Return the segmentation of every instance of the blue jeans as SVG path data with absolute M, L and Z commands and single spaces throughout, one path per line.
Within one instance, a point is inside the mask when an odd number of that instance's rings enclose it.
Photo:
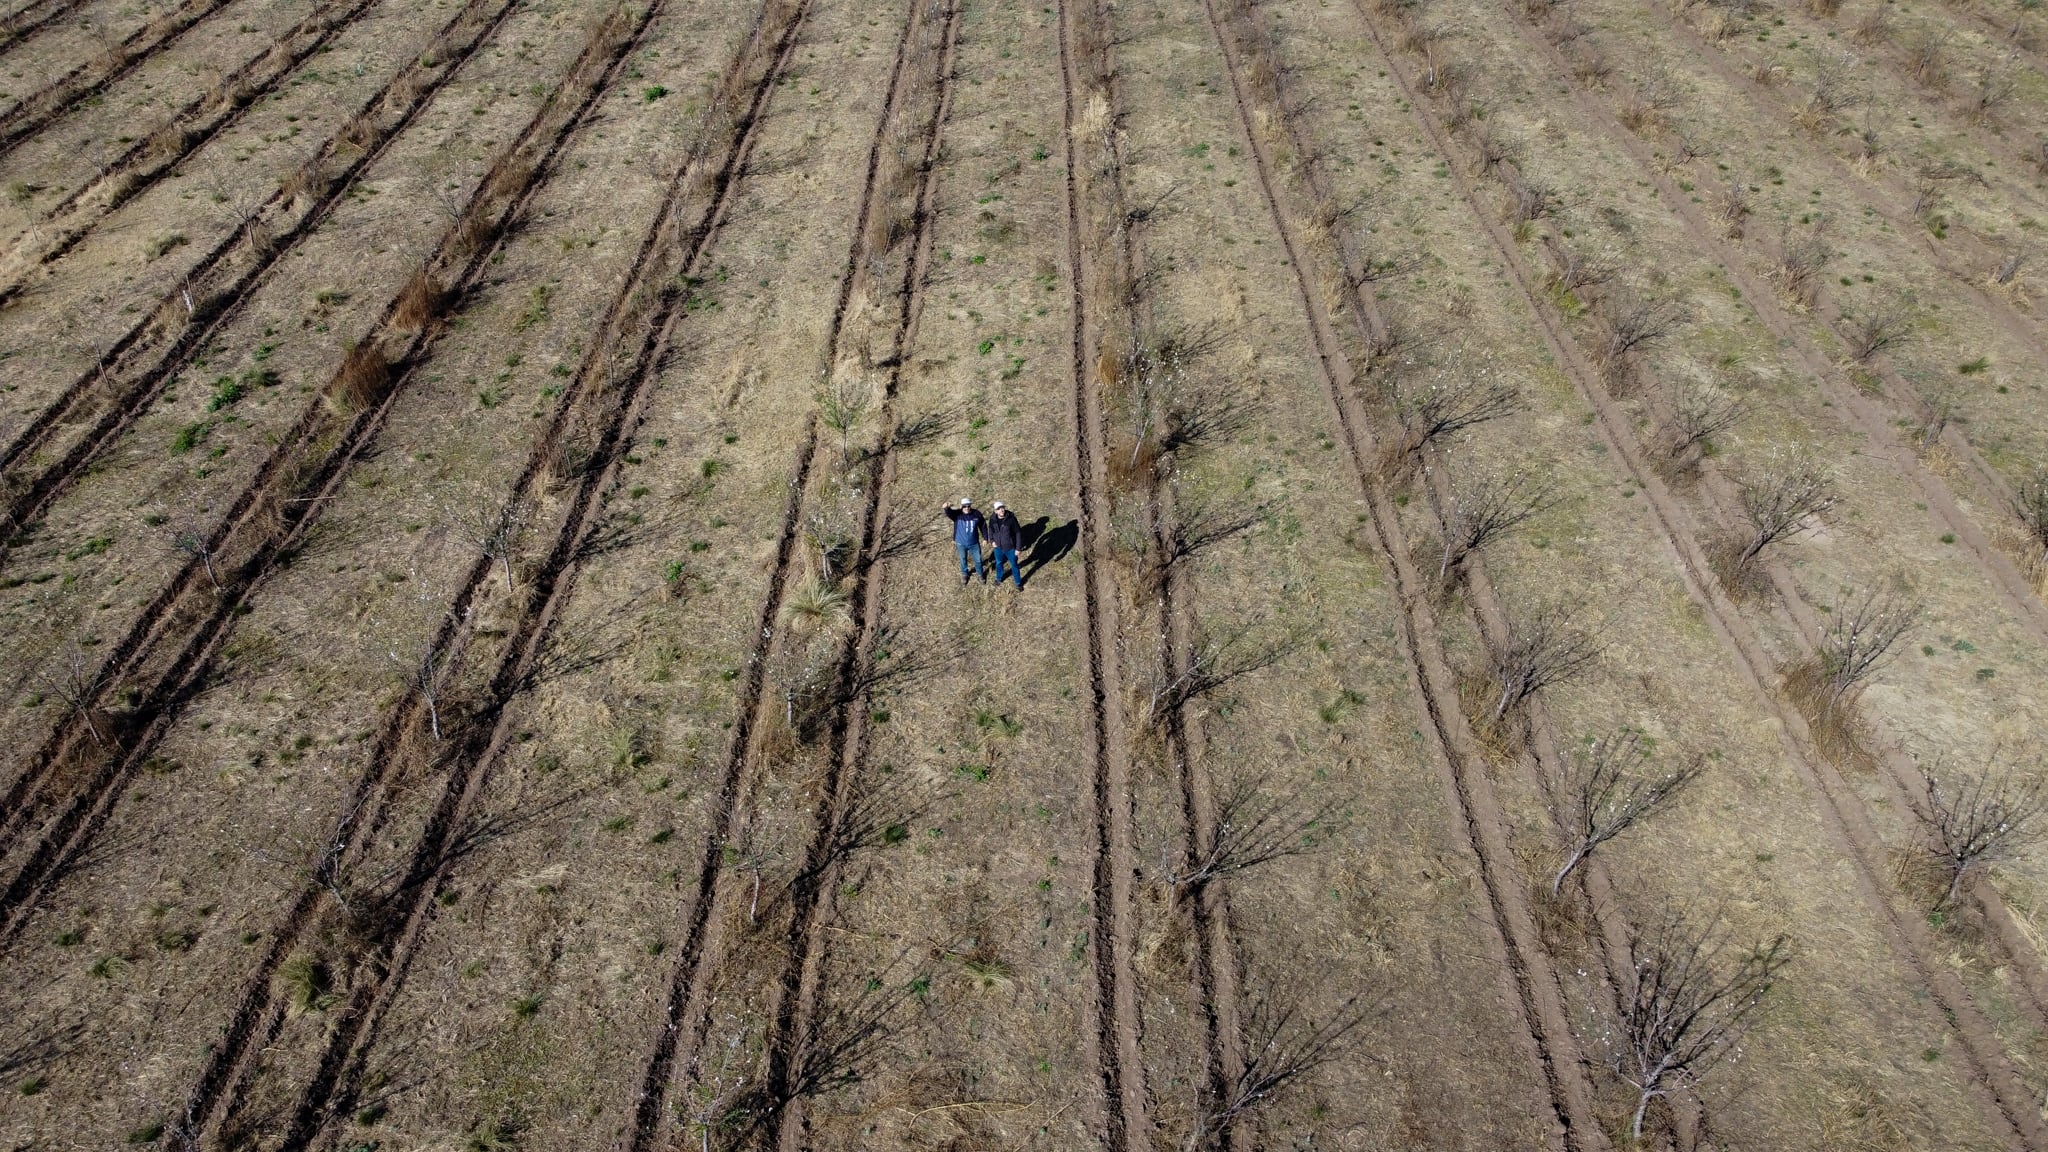
M 1022 586 L 1021 572 L 1017 550 L 998 547 L 991 550 L 992 565 L 994 569 L 996 583 L 1000 585 L 1003 579 L 1006 565 L 1017 588 L 1021 590 Z
M 961 572 L 963 579 L 970 573 L 970 556 L 972 560 L 972 573 L 985 579 L 981 549 L 978 542 L 956 542 L 956 549 L 959 558 Z

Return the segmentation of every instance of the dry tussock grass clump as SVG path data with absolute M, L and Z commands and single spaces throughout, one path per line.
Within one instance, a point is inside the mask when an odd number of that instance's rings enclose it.
M 353 416 L 371 409 L 382 399 L 393 378 L 392 365 L 382 345 L 374 340 L 353 347 L 344 357 L 341 367 L 327 389 L 326 395 L 331 405 L 343 416 Z
M 449 301 L 449 294 L 436 277 L 426 270 L 420 270 L 410 279 L 395 303 L 392 315 L 392 325 L 402 330 L 420 332 L 441 319 Z

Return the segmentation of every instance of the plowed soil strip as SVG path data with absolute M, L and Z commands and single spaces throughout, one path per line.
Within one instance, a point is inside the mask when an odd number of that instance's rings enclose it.
M 377 0 L 335 0 L 315 10 L 262 54 L 250 60 L 208 92 L 186 103 L 161 127 L 139 139 L 87 183 L 63 198 L 36 227 L 34 237 L 12 251 L 0 276 L 0 301 L 17 293 L 22 279 L 69 252 L 109 215 L 156 184 L 275 90 L 282 82 L 364 14 Z
M 1309 280 L 1294 226 L 1282 206 L 1269 158 L 1255 129 L 1234 44 L 1221 27 L 1211 0 L 1205 0 L 1205 11 L 1224 54 L 1233 93 L 1275 228 L 1282 240 L 1313 335 L 1324 382 L 1381 551 L 1391 571 L 1402 608 L 1401 646 L 1410 666 L 1440 768 L 1445 771 L 1480 871 L 1502 960 L 1509 971 L 1526 1029 L 1549 1091 L 1565 1147 L 1604 1149 L 1585 1061 L 1571 1028 L 1558 979 L 1543 948 L 1524 894 L 1527 886 L 1514 864 L 1506 842 L 1506 818 L 1495 800 L 1440 643 L 1427 588 L 1415 569 L 1392 502 L 1372 464 L 1378 455 L 1369 425 L 1351 394 L 1356 376 Z
M 125 432 L 221 326 L 231 319 L 295 244 L 324 221 L 362 175 L 514 10 L 520 0 L 470 0 L 417 59 L 391 79 L 264 204 L 253 221 L 223 238 L 153 310 L 112 345 L 98 366 L 80 375 L 0 451 L 0 523 L 18 528 L 33 523 L 61 493 Z M 101 391 L 111 396 L 111 407 L 67 446 L 58 439 Z
M 769 1121 L 769 1146 L 795 1152 L 809 1146 L 798 1080 L 814 1056 L 807 1049 L 818 1032 L 824 997 L 824 924 L 832 913 L 843 860 L 842 824 L 848 819 L 864 761 L 869 700 L 857 686 L 870 681 L 882 632 L 886 566 L 882 551 L 891 510 L 899 392 L 906 362 L 916 339 L 930 269 L 939 182 L 938 162 L 952 97 L 961 0 L 920 0 L 923 16 L 907 41 L 929 33 L 935 14 L 943 10 L 934 75 L 914 78 L 933 90 L 911 232 L 901 280 L 891 288 L 898 305 L 886 363 L 889 367 L 879 423 L 880 449 L 868 461 L 867 499 L 851 597 L 859 626 L 843 650 L 835 678 L 834 699 L 841 701 L 833 718 L 820 797 L 798 881 L 793 888 L 790 936 L 781 977 L 770 1005 L 766 1087 L 769 1100 L 782 1104 Z
M 202 653 L 212 653 L 233 616 L 222 614 L 225 602 L 245 603 L 286 550 L 319 519 L 327 503 L 321 495 L 340 483 L 375 435 L 409 375 L 402 368 L 364 413 L 350 415 L 336 406 L 331 395 L 319 394 L 233 502 L 202 547 L 115 646 L 104 666 L 102 698 L 93 705 L 114 714 L 113 700 L 140 679 L 149 684 L 119 716 L 124 728 L 154 731 L 188 696 Z M 554 156 L 586 117 L 603 88 L 577 88 L 581 100 L 550 99 L 483 177 L 462 219 L 449 227 L 416 283 L 393 298 L 360 347 L 403 366 L 422 351 L 433 332 L 428 321 L 408 331 L 396 328 L 409 296 L 454 298 L 472 286 L 499 241 L 544 180 Z M 7 815 L 0 819 L 0 859 L 34 819 L 58 804 L 61 810 L 23 866 L 0 892 L 0 938 L 12 931 L 47 881 L 82 843 L 81 836 L 110 808 L 141 757 L 156 742 L 153 734 L 110 753 L 100 748 L 80 715 L 58 730 L 10 790 Z M 67 800 L 49 783 L 54 773 L 100 758 L 87 786 Z M 600 53 L 579 58 L 570 75 L 589 83 L 601 80 L 606 58 Z M 443 277 L 455 288 L 452 294 L 438 289 Z
M 921 305 L 939 147 L 950 96 L 960 4 L 955 0 L 944 7 L 915 0 L 906 15 L 868 154 L 849 247 L 824 345 L 825 371 L 836 372 L 849 309 L 874 259 L 887 254 L 871 249 L 871 240 L 889 233 L 872 226 L 880 204 L 886 132 L 906 100 L 906 85 L 920 80 L 938 90 L 929 122 L 905 279 L 896 289 L 899 307 L 885 360 L 890 372 L 881 415 L 882 451 L 871 461 L 861 548 L 853 567 L 859 628 L 843 650 L 835 672 L 835 690 L 843 689 L 873 657 L 881 584 L 876 555 L 885 516 L 897 382 Z M 658 1032 L 642 1071 L 628 1147 L 635 1152 L 660 1146 L 678 1073 L 692 1066 L 708 1010 L 705 995 L 724 946 L 712 914 L 727 890 L 726 847 L 741 836 L 762 755 L 754 740 L 765 720 L 765 680 L 783 600 L 795 566 L 797 534 L 810 477 L 819 463 L 814 419 L 798 466 L 747 672 L 717 795 L 715 821 L 699 865 L 698 883 L 682 913 L 682 946 L 665 994 Z M 793 907 L 784 964 L 774 984 L 764 1072 L 765 1097 L 779 1105 L 765 1123 L 773 1147 L 802 1129 L 793 1090 L 818 993 L 817 929 L 829 903 L 835 831 L 856 766 L 859 700 L 850 700 L 835 713 L 814 829 L 791 898 Z M 942 21 L 934 76 L 910 77 L 907 66 L 920 33 L 929 34 L 934 16 Z
M 0 157 L 5 155 L 84 99 L 105 89 L 174 43 L 196 25 L 234 0 L 187 0 L 179 8 L 146 24 L 107 52 L 79 66 L 0 115 Z
M 1095 1036 L 1105 1107 L 1105 1145 L 1114 1152 L 1150 1147 L 1150 1131 L 1140 1037 L 1142 1026 L 1133 957 L 1136 935 L 1133 890 L 1136 870 L 1129 760 L 1116 703 L 1121 697 L 1109 556 L 1110 536 L 1100 383 L 1089 361 L 1098 337 L 1087 308 L 1096 274 L 1083 250 L 1083 234 L 1090 216 L 1078 167 L 1093 162 L 1079 145 L 1082 134 L 1115 131 L 1109 91 L 1092 91 L 1095 76 L 1106 84 L 1114 75 L 1114 62 L 1100 26 L 1107 21 L 1092 0 L 1072 0 L 1059 5 L 1061 66 L 1064 95 L 1063 132 L 1071 300 L 1071 370 L 1073 378 L 1082 579 L 1087 618 L 1090 689 L 1090 789 L 1093 828 L 1092 967 L 1096 983 Z M 1089 5 L 1088 27 L 1077 31 L 1076 3 Z
M 1547 344 L 1594 410 L 1605 440 L 1628 467 L 1632 479 L 1649 495 L 1660 529 L 1676 551 L 1682 581 L 1737 659 L 1741 672 L 1779 721 L 1780 738 L 1802 782 L 1821 802 L 1821 812 L 1858 872 L 1859 886 L 1877 914 L 1893 947 L 1930 993 L 1931 1006 L 1957 1034 L 1992 1113 L 2001 1118 L 2015 1146 L 2048 1147 L 2048 1131 L 1987 1022 L 1953 972 L 1941 963 L 1923 924 L 1902 914 L 1884 894 L 1882 846 L 1855 798 L 1824 759 L 1810 754 L 1811 739 L 1802 716 L 1785 706 L 1771 686 L 1777 677 L 1738 612 L 1719 593 L 1698 544 L 1686 530 L 1668 491 L 1643 463 L 1626 418 L 1594 384 L 1595 370 L 1539 299 L 1520 253 L 1479 201 L 1440 125 L 1362 7 L 1358 17 L 1411 105 L 1411 112 L 1452 174 L 1474 217 L 1486 229 L 1545 332 Z
M 361 945 L 361 977 L 292 1118 L 288 1148 L 314 1142 L 333 1115 L 346 1108 L 369 1048 L 431 918 L 432 898 L 477 797 L 508 740 L 506 708 L 529 680 L 555 620 L 571 595 L 581 558 L 600 520 L 630 436 L 685 309 L 684 279 L 700 271 L 751 153 L 762 111 L 795 46 L 798 20 L 787 5 L 771 5 L 779 24 L 760 20 L 704 120 L 719 142 L 703 139 L 681 171 L 595 344 L 517 481 L 507 508 L 525 507 L 566 437 L 589 442 L 591 465 L 583 472 L 484 694 L 461 719 L 460 735 L 436 763 L 445 770 L 439 797 L 390 896 L 389 913 Z M 313 888 L 291 908 L 258 972 L 248 983 L 231 1027 L 188 1102 L 184 1130 L 197 1135 L 219 1113 L 223 1090 L 242 1079 L 235 1066 L 246 1064 L 282 1020 L 284 1005 L 269 985 L 292 942 L 315 923 L 325 895 Z M 333 847 L 318 869 L 321 882 L 337 879 L 365 854 L 395 801 L 383 786 L 422 707 L 415 692 L 393 709 L 376 744 L 371 772 L 357 788 Z M 661 8 L 645 9 L 615 52 L 598 93 L 608 89 Z M 494 559 L 484 555 L 474 564 L 449 620 L 467 619 L 463 608 L 493 577 Z M 452 625 L 442 639 L 448 665 L 462 658 L 464 639 Z M 444 682 L 458 677 L 445 667 Z
M 0 48 L 8 47 L 65 18 L 89 0 L 32 0 L 0 20 Z

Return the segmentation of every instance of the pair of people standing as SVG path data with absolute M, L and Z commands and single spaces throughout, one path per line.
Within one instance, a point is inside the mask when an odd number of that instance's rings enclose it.
M 953 524 L 953 540 L 959 560 L 963 586 L 973 577 L 987 582 L 981 545 L 984 540 L 989 543 L 997 585 L 1003 582 L 1006 566 L 1016 588 L 1021 589 L 1023 585 L 1018 555 L 1021 544 L 1021 527 L 1017 518 L 998 500 L 992 504 L 992 514 L 986 516 L 973 506 L 970 499 L 962 497 L 957 506 L 949 505 L 943 510 Z

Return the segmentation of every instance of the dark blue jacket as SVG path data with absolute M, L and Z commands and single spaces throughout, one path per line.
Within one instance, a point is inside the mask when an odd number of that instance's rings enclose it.
M 953 523 L 953 542 L 961 545 L 978 542 L 985 534 L 985 517 L 978 509 L 968 508 L 955 508 L 950 506 L 944 509 L 946 514 Z

